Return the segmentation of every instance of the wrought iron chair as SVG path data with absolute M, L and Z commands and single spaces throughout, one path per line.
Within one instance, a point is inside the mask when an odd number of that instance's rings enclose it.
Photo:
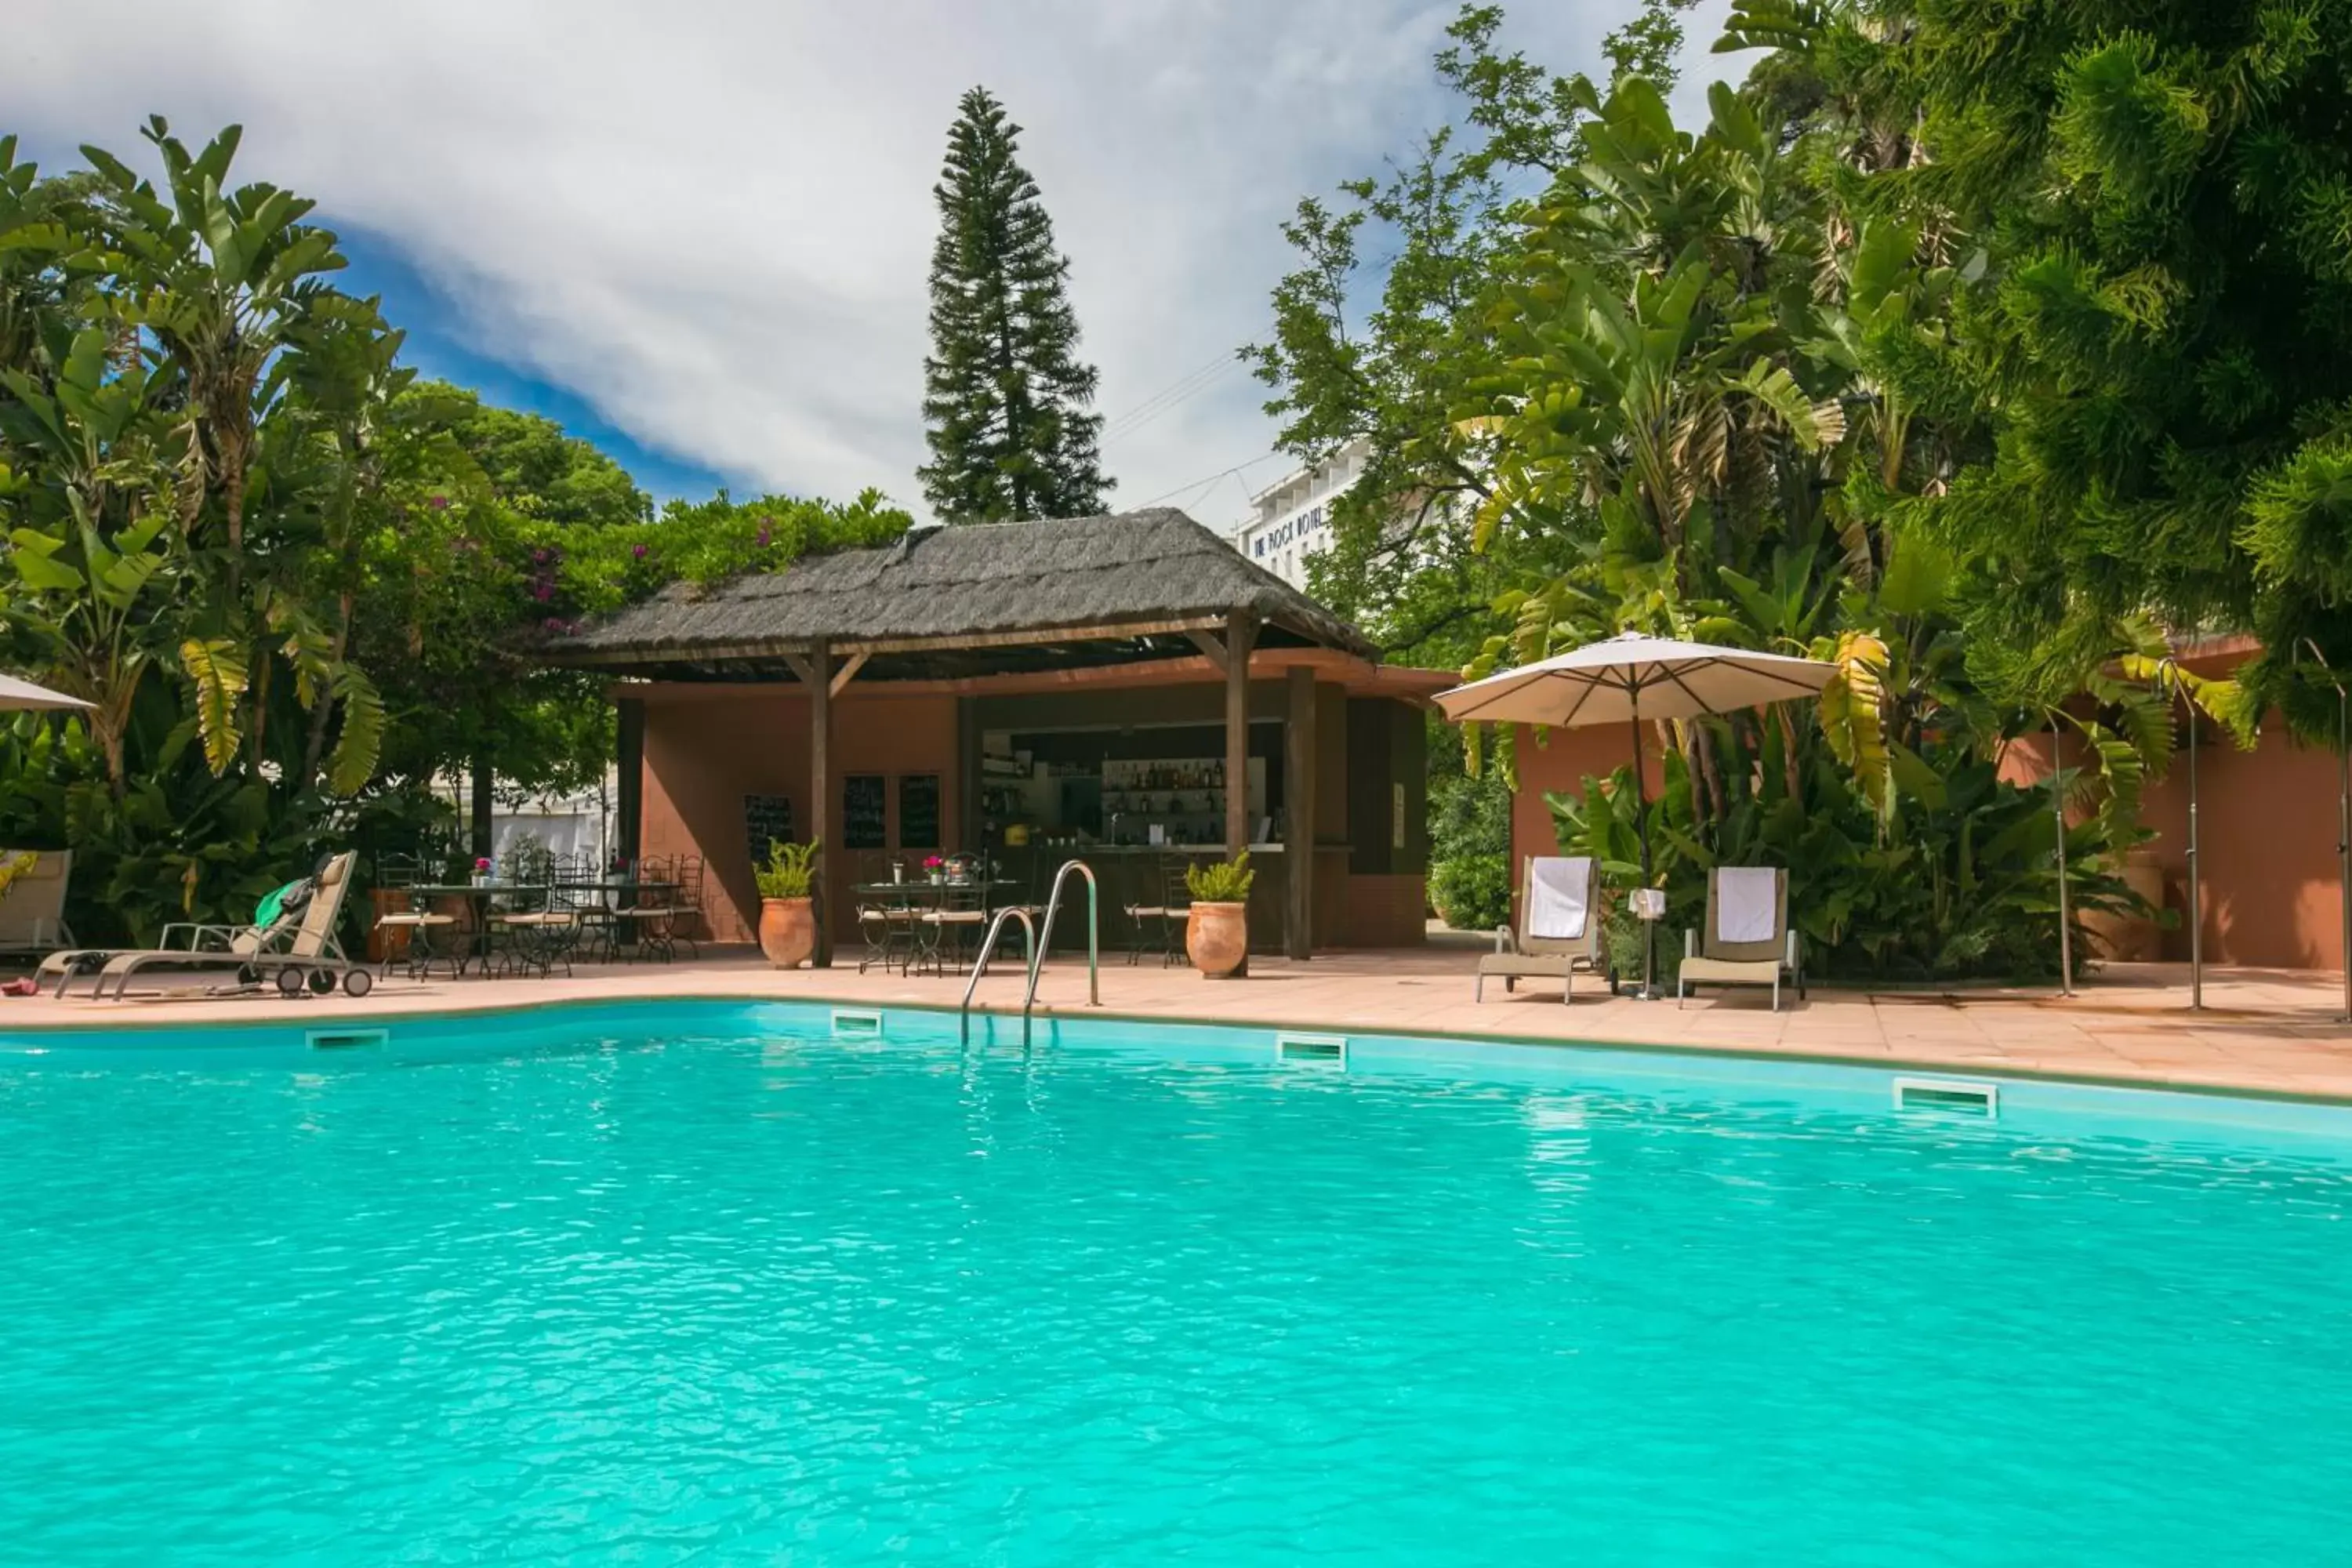
M 961 970 L 966 944 L 983 931 L 992 913 L 989 901 L 990 889 L 984 876 L 975 874 L 971 858 L 959 857 L 950 862 L 948 876 L 941 882 L 923 884 L 930 897 L 928 906 L 919 909 L 916 918 L 923 958 L 936 973 L 944 975 L 950 961 Z
M 675 958 L 678 900 L 679 860 L 670 857 L 642 858 L 637 868 L 638 886 L 626 894 L 615 916 L 624 928 L 623 940 L 632 947 L 632 958 L 669 962 Z
M 860 857 L 854 899 L 856 920 L 866 950 L 857 966 L 861 973 L 876 964 L 887 970 L 895 963 L 903 972 L 911 968 L 918 945 L 916 894 L 917 886 L 891 875 L 891 861 L 879 852 L 866 852 Z
M 500 972 L 551 977 L 553 967 L 560 963 L 570 976 L 572 956 L 580 942 L 583 927 L 570 890 L 553 884 L 539 900 L 540 907 L 520 909 L 500 914 L 499 923 L 506 932 L 508 944 Z
M 387 978 L 396 962 L 404 965 L 410 979 L 426 978 L 436 962 L 449 964 L 453 980 L 459 975 L 461 962 L 459 944 L 442 942 L 460 922 L 456 916 L 431 909 L 428 898 L 411 892 L 407 910 L 388 911 L 376 916 L 375 926 L 386 933 L 378 973 Z M 390 889 L 411 889 L 425 880 L 427 868 L 414 857 L 382 856 L 375 868 L 375 886 Z

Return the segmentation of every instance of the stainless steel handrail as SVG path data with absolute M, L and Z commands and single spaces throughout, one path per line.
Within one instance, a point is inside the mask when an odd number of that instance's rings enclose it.
M 1034 922 L 1025 907 L 1007 906 L 998 910 L 988 926 L 971 973 L 960 1009 L 960 1037 L 968 1043 L 970 1008 L 979 980 L 984 972 L 998 937 L 1008 920 L 1018 919 L 1024 927 L 1033 960 L 1038 950 Z M 1027 1019 L 1024 1012 L 1024 1046 L 1026 1042 Z
M 1059 868 L 1051 889 L 1041 929 L 1032 948 L 1024 1007 L 1024 1018 L 1031 1010 L 1065 883 L 1073 870 L 1083 875 L 1088 887 L 1088 1005 L 1099 1006 L 1098 973 L 1098 884 L 1094 872 L 1082 859 L 1073 858 Z
M 1018 919 L 1024 926 L 1033 957 L 1037 951 L 1035 925 L 1027 910 L 1018 906 L 1007 906 L 998 910 L 987 929 L 970 975 L 961 1008 L 967 1015 L 980 978 L 984 972 L 998 937 L 1008 920 Z

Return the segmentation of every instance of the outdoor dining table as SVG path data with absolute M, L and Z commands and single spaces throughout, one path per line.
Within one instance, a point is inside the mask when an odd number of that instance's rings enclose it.
M 553 879 L 543 881 L 502 881 L 413 885 L 408 890 L 412 896 L 428 900 L 457 900 L 468 904 L 470 930 L 464 956 L 457 959 L 457 972 L 461 977 L 469 963 L 478 963 L 484 978 L 490 974 L 490 902 L 500 897 L 544 900 L 554 892 L 613 892 L 625 898 L 631 893 L 662 895 L 675 894 L 679 885 L 672 881 L 611 879 Z M 612 912 L 616 923 L 631 919 L 631 910 L 617 905 Z
M 999 878 L 932 880 L 926 879 L 858 882 L 852 884 L 853 900 L 862 904 L 896 900 L 896 907 L 911 911 L 940 910 L 969 910 L 977 908 L 992 911 L 1006 901 L 1001 895 L 1022 889 L 1025 885 L 1014 879 Z M 908 973 L 927 957 L 939 959 L 938 940 L 944 932 L 936 931 L 928 954 L 919 944 L 907 949 L 902 963 Z

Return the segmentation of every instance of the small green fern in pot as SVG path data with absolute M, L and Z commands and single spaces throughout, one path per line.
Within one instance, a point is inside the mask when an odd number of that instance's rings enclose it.
M 1204 978 L 1230 978 L 1245 973 L 1247 952 L 1246 901 L 1254 878 L 1246 850 L 1230 861 L 1187 867 L 1185 880 L 1192 900 L 1186 918 L 1186 953 Z
M 814 879 L 814 864 L 819 849 L 818 843 L 791 844 L 772 839 L 769 858 L 764 865 L 755 868 L 755 878 L 762 899 L 800 899 L 809 897 Z
M 763 952 L 777 967 L 794 968 L 813 953 L 816 944 L 816 928 L 812 892 L 814 884 L 819 848 L 818 842 L 798 845 L 772 840 L 767 863 L 754 867 L 756 883 L 762 901 L 758 936 Z
M 1187 888 L 1194 900 L 1205 902 L 1245 902 L 1255 876 L 1248 865 L 1249 854 L 1245 849 L 1233 860 L 1193 865 L 1187 868 L 1185 875 Z

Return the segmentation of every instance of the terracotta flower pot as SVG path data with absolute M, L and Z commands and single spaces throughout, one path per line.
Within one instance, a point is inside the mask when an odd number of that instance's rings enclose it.
M 759 931 L 760 944 L 765 956 L 778 968 L 789 969 L 797 967 L 813 954 L 817 941 L 812 899 L 804 898 L 793 899 L 762 899 Z
M 1244 965 L 1247 953 L 1246 907 L 1245 903 L 1193 901 L 1190 906 L 1186 929 L 1186 951 L 1192 962 L 1205 978 L 1233 977 Z

